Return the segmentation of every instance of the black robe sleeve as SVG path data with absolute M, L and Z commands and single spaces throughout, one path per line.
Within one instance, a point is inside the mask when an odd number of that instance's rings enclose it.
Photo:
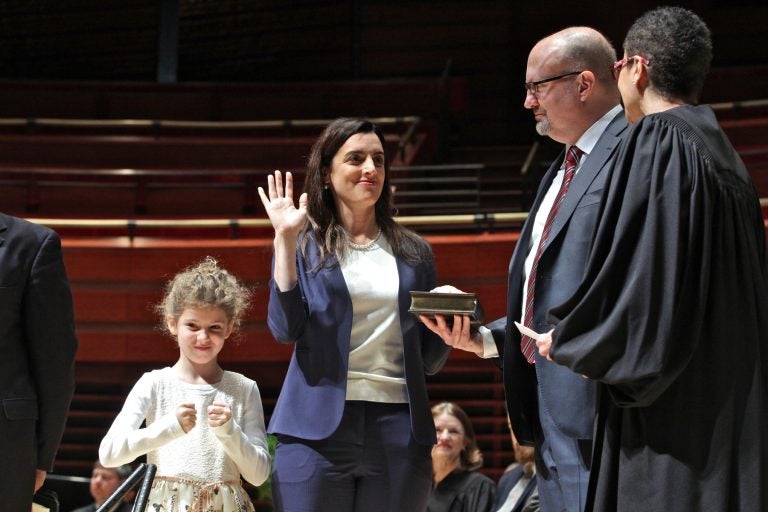
M 627 407 L 647 405 L 657 398 L 685 367 L 696 348 L 703 309 L 696 307 L 707 302 L 710 257 L 706 249 L 710 242 L 714 204 L 710 188 L 716 186 L 707 174 L 704 157 L 684 139 L 689 135 L 659 117 L 648 116 L 632 127 L 616 159 L 601 207 L 602 211 L 584 280 L 573 297 L 550 312 L 555 328 L 551 353 L 553 359 L 579 373 L 607 384 L 615 404 Z

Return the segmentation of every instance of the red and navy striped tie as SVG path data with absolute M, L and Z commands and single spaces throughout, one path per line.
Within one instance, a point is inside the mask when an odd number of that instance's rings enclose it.
M 569 148 L 565 160 L 563 181 L 546 220 L 530 272 L 527 288 L 527 298 L 525 306 L 524 323 L 526 327 L 532 328 L 533 310 L 535 283 L 539 259 L 543 251 L 554 220 L 577 168 L 579 160 L 583 152 L 574 145 Z M 535 340 L 527 336 L 522 336 L 521 343 L 521 350 L 528 363 L 535 364 L 534 356 L 536 347 Z

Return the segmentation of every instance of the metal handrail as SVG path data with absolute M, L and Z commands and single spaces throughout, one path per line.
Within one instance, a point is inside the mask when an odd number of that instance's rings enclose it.
M 26 218 L 28 221 L 54 228 L 72 228 L 105 229 L 125 228 L 130 234 L 139 229 L 198 228 L 204 229 L 229 228 L 235 231 L 241 228 L 271 228 L 271 222 L 266 218 L 212 219 L 69 219 L 47 218 Z M 528 212 L 520 212 L 498 213 L 489 212 L 477 214 L 426 215 L 416 216 L 399 216 L 394 219 L 404 225 L 468 225 L 475 224 L 479 225 L 509 222 L 523 222 L 528 217 Z
M 234 232 L 241 228 L 271 228 L 271 222 L 266 218 L 212 219 L 71 219 L 49 218 L 26 218 L 28 221 L 54 228 L 72 228 L 105 229 L 126 228 L 130 237 L 138 229 L 198 228 L 202 229 L 229 228 Z M 450 225 L 494 225 L 500 223 L 523 223 L 527 218 L 530 212 L 505 212 L 497 213 L 489 212 L 478 214 L 424 215 L 418 216 L 398 216 L 394 218 L 400 223 L 407 226 Z M 760 198 L 760 206 L 768 209 L 768 198 Z
M 147 506 L 150 491 L 156 471 L 156 466 L 152 464 L 141 463 L 115 491 L 95 512 L 111 512 L 121 505 L 122 501 L 126 494 L 135 488 L 141 481 L 141 485 L 138 491 L 133 505 L 132 512 L 144 512 Z

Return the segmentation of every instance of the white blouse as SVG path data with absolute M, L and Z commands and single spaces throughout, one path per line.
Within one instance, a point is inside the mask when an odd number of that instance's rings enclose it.
M 403 344 L 398 305 L 399 279 L 395 256 L 390 245 L 384 236 L 380 236 L 376 242 L 364 250 L 351 249 L 341 265 L 341 269 L 353 304 L 353 311 L 346 399 L 388 403 L 408 403 L 408 397 L 404 375 Z
M 148 463 L 157 465 L 157 476 L 175 477 L 206 483 L 228 481 L 239 481 L 241 474 L 244 479 L 257 486 L 266 481 L 270 471 L 270 460 L 264 424 L 264 415 L 259 391 L 255 382 L 237 373 L 225 371 L 221 381 L 215 384 L 193 385 L 179 379 L 171 367 L 145 373 L 137 382 L 129 394 L 124 405 L 100 445 L 99 454 L 102 465 L 112 467 L 131 462 L 139 456 L 146 454 Z M 210 428 L 208 424 L 206 410 L 215 400 L 229 403 L 232 409 L 232 418 L 222 426 Z M 195 402 L 198 416 L 195 427 L 185 434 L 177 419 L 175 411 L 179 405 L 186 402 Z M 145 419 L 146 427 L 140 428 Z

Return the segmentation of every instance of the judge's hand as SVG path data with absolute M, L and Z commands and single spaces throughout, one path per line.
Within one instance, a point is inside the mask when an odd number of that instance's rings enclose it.
M 188 403 L 184 403 L 178 406 L 176 410 L 176 417 L 180 425 L 185 433 L 189 432 L 196 424 L 196 417 L 197 413 L 194 403 L 190 402 Z
M 550 353 L 552 342 L 553 341 L 552 337 L 553 329 L 546 333 L 541 334 L 539 338 L 535 341 L 538 348 L 540 355 L 547 358 L 548 360 L 552 360 Z
M 540 338 L 535 341 L 539 350 L 540 355 L 546 357 L 551 362 L 552 358 L 550 354 L 552 342 L 553 340 L 552 335 L 554 328 L 548 332 L 540 335 Z M 586 375 L 582 374 L 581 376 L 586 379 L 590 378 Z
M 42 486 L 45 481 L 47 473 L 46 470 L 38 469 L 36 469 L 35 487 L 34 488 L 35 492 L 37 492 Z
M 281 171 L 276 170 L 273 175 L 268 175 L 268 197 L 261 186 L 257 189 L 267 214 L 277 235 L 282 235 L 295 238 L 306 222 L 308 210 L 308 201 L 306 192 L 300 195 L 298 208 L 294 205 L 293 194 L 293 178 L 290 172 L 285 173 L 285 183 L 283 187 L 283 179 Z
M 209 427 L 218 427 L 224 425 L 232 416 L 231 408 L 230 405 L 224 402 L 214 402 L 207 409 Z

